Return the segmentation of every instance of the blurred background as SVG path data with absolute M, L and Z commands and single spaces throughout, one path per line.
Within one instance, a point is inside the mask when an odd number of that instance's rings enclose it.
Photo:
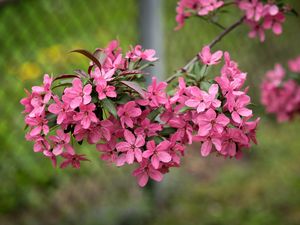
M 98 47 L 104 47 L 112 39 L 119 39 L 123 48 L 142 42 L 140 38 L 141 29 L 140 0 L 117 0 L 113 1 L 101 0 L 0 0 L 0 180 L 0 225 L 23 224 L 88 224 L 122 225 L 129 224 L 172 224 L 237 225 L 276 224 L 296 225 L 300 224 L 300 120 L 296 119 L 292 122 L 278 125 L 272 117 L 267 117 L 259 103 L 259 85 L 265 71 L 272 68 L 275 62 L 284 62 L 300 54 L 300 17 L 288 16 L 284 28 L 283 35 L 276 37 L 269 32 L 265 43 L 247 38 L 248 27 L 242 26 L 229 35 L 215 48 L 229 51 L 233 59 L 238 60 L 241 70 L 248 72 L 248 83 L 251 95 L 255 103 L 254 112 L 262 118 L 258 133 L 259 145 L 254 147 L 239 161 L 214 157 L 202 158 L 199 154 L 199 146 L 191 146 L 180 169 L 174 169 L 166 175 L 164 181 L 144 189 L 139 188 L 131 175 L 132 167 L 117 168 L 100 161 L 94 147 L 84 146 L 80 151 L 87 153 L 91 161 L 83 164 L 81 170 L 67 169 L 53 169 L 50 161 L 41 155 L 33 152 L 31 143 L 27 143 L 24 138 L 24 124 L 19 101 L 24 95 L 24 88 L 40 84 L 43 73 L 56 75 L 60 73 L 70 73 L 76 68 L 85 69 L 89 63 L 83 56 L 68 53 L 71 49 L 83 48 L 91 51 Z M 159 51 L 164 56 L 165 76 L 183 65 L 220 32 L 219 28 L 205 22 L 198 18 L 189 19 L 182 30 L 174 33 L 176 0 L 161 0 L 162 17 L 160 22 L 163 28 L 162 39 L 164 50 Z M 221 15 L 222 25 L 229 25 L 239 16 L 237 12 Z M 296 0 L 287 1 L 299 12 L 300 2 Z

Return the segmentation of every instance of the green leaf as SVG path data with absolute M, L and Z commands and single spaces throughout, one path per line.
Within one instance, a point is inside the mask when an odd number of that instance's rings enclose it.
M 202 78 L 203 80 L 203 78 L 205 75 L 207 71 L 208 67 L 207 65 L 203 65 L 200 71 L 201 72 L 197 74 L 197 79 L 199 82 Z
M 205 90 L 203 91 L 208 91 L 208 90 L 212 84 L 211 83 L 206 81 L 202 81 L 200 84 L 200 89 Z
M 87 73 L 82 70 L 79 69 L 74 71 L 77 75 L 87 78 L 90 76 L 87 74 Z
M 99 68 L 100 69 L 102 68 L 101 64 L 97 58 L 91 53 L 86 50 L 82 49 L 79 49 L 71 51 L 71 53 L 74 52 L 79 53 L 85 56 L 95 63 Z
M 121 81 L 121 83 L 122 83 L 130 88 L 136 92 L 142 97 L 144 98 L 145 96 L 145 92 L 140 85 L 134 82 L 130 81 Z
M 116 118 L 118 117 L 117 114 L 117 112 L 114 102 L 107 98 L 103 100 L 102 99 L 103 107 Z
M 53 90 L 60 87 L 67 87 L 68 85 L 68 87 L 72 86 L 72 83 L 68 83 L 70 82 L 66 83 L 62 83 L 55 86 L 50 89 Z
M 161 113 L 162 109 L 161 107 L 158 108 L 149 113 L 150 114 L 146 117 L 151 121 L 155 120 L 155 118 Z
M 153 63 L 147 63 L 143 64 L 143 65 L 139 67 L 139 70 L 142 70 L 151 66 L 155 66 L 154 65 Z
M 160 130 L 160 133 L 163 137 L 164 136 L 169 136 L 171 134 L 175 133 L 177 129 L 175 128 L 169 127 L 164 128 L 161 132 Z

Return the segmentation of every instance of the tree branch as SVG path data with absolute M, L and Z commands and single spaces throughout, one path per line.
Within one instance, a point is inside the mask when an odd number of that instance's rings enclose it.
M 242 17 L 230 26 L 227 28 L 216 37 L 209 45 L 210 48 L 214 47 L 217 43 L 221 41 L 225 36 L 237 27 L 242 24 L 245 18 L 245 16 Z M 188 68 L 198 60 L 197 54 L 193 59 L 192 59 L 183 67 L 170 77 L 165 81 L 168 83 L 169 83 L 173 80 L 179 75 L 183 72 L 186 72 Z

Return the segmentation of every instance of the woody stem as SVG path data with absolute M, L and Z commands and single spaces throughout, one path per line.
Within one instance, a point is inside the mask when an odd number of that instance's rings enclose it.
M 245 18 L 245 16 L 242 17 L 234 23 L 219 34 L 208 46 L 211 48 L 213 47 L 219 42 L 228 34 L 240 25 L 242 24 Z M 166 81 L 168 83 L 169 83 L 175 79 L 176 77 L 182 73 L 186 72 L 190 66 L 194 64 L 198 59 L 197 54 L 195 57 L 190 60 L 187 64 L 180 69 L 176 71 L 176 73 L 169 77 Z

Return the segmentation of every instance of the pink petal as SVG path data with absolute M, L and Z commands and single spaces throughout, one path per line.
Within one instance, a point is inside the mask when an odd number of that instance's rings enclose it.
M 141 147 L 145 145 L 145 139 L 142 135 L 138 135 L 135 141 L 135 146 L 137 147 Z
M 157 156 L 155 155 L 154 154 L 151 158 L 151 163 L 154 168 L 157 169 L 159 168 L 159 162 L 160 162 Z
M 202 143 L 201 150 L 201 155 L 204 157 L 208 156 L 210 154 L 212 147 L 212 142 L 210 141 L 206 141 Z
M 150 169 L 149 172 L 149 176 L 154 180 L 160 182 L 163 178 L 163 177 L 162 173 L 157 170 Z
M 197 99 L 190 99 L 186 101 L 185 100 L 185 105 L 189 107 L 193 107 L 194 108 L 198 106 L 199 104 L 199 100 Z
M 137 177 L 139 186 L 142 187 L 144 187 L 148 182 L 149 178 L 148 174 L 144 172 L 145 173 L 143 173 Z
M 235 110 L 234 112 L 232 112 L 231 116 L 234 122 L 239 123 L 241 123 L 241 119 L 239 115 Z
M 252 110 L 245 108 L 241 108 L 237 110 L 237 111 L 239 115 L 247 117 L 252 115 Z
M 166 163 L 171 161 L 172 158 L 170 154 L 166 152 L 162 151 L 158 151 L 160 152 L 157 152 L 157 157 L 158 155 L 159 160 Z
M 128 151 L 130 149 L 131 145 L 129 143 L 125 142 L 120 142 L 116 144 L 116 147 L 117 151 L 122 151 L 120 152 Z
M 129 144 L 134 145 L 136 140 L 136 139 L 133 133 L 126 129 L 124 132 L 124 135 L 125 139 Z

